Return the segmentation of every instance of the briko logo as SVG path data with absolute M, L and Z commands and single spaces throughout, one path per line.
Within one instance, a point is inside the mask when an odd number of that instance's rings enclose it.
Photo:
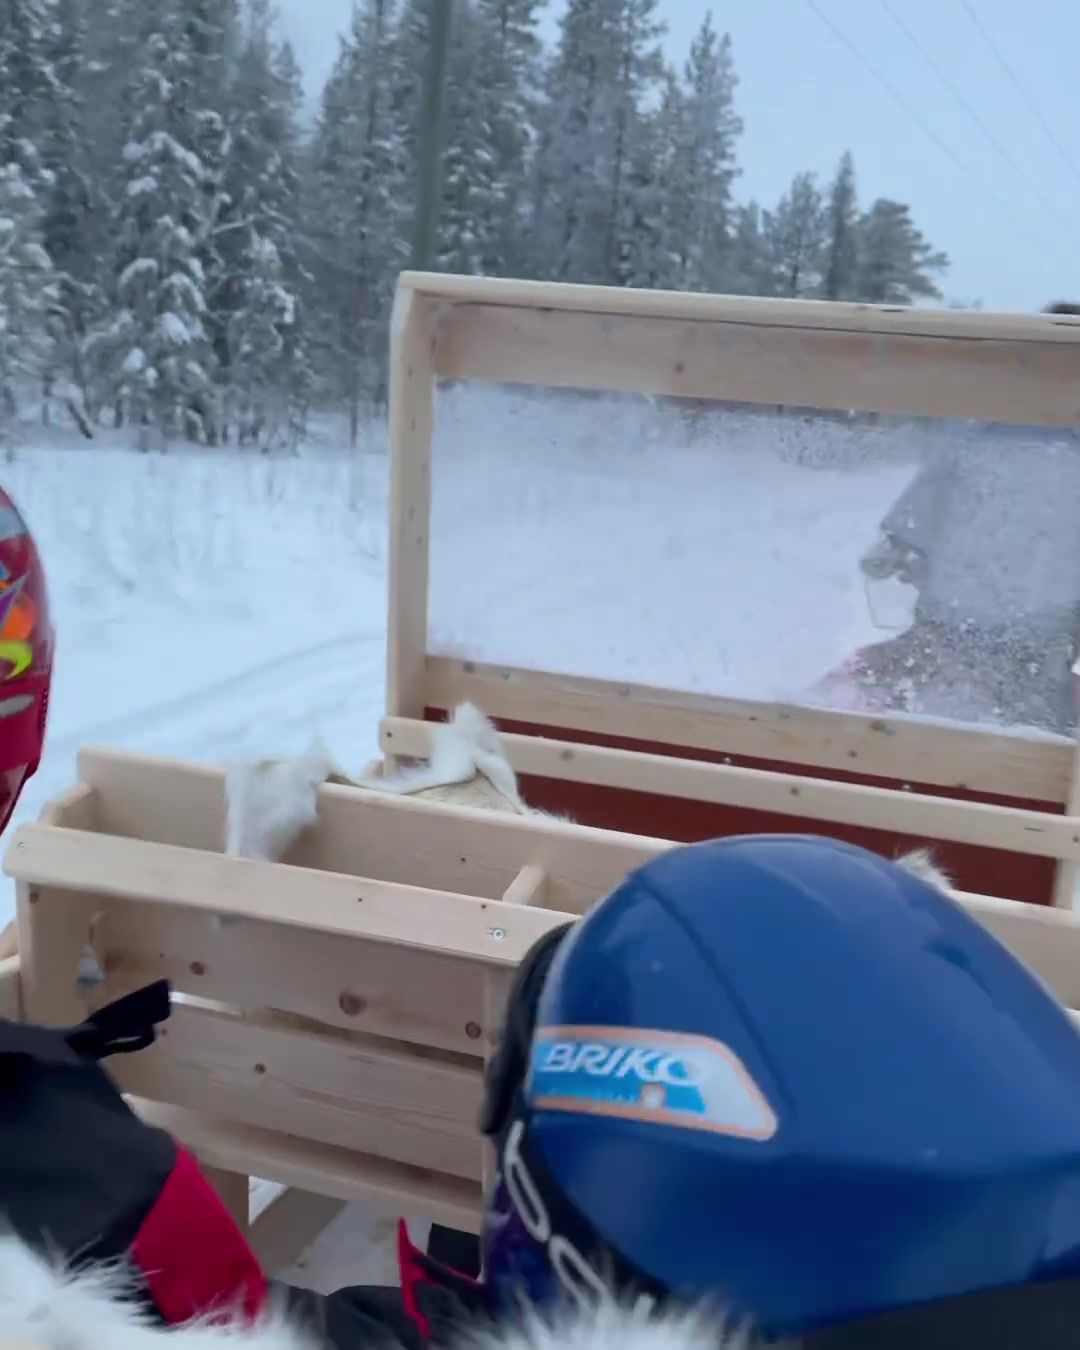
M 759 1141 L 773 1138 L 778 1122 L 763 1093 L 733 1050 L 715 1039 L 689 1034 L 611 1027 L 564 1026 L 541 1028 L 534 1037 L 529 1074 L 529 1098 L 533 1106 L 583 1114 L 619 1117 L 697 1129 Z

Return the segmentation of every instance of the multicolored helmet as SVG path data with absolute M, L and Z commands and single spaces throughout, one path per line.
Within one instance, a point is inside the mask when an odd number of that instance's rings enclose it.
M 44 573 L 34 540 L 12 499 L 0 488 L 0 830 L 6 826 L 22 790 L 39 765 L 43 747 L 50 692 L 54 647 L 54 637 Z

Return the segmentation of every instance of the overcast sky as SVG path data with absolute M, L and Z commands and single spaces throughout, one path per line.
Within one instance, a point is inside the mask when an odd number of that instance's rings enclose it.
M 739 79 L 738 106 L 746 125 L 740 148 L 740 193 L 773 204 L 797 170 L 812 169 L 826 177 L 845 148 L 854 153 L 863 200 L 885 193 L 910 203 L 919 227 L 954 260 L 944 285 L 948 298 L 981 299 L 988 308 L 1035 310 L 1054 297 L 1080 300 L 1080 257 L 1076 237 L 1080 211 L 1080 83 L 1074 78 L 1080 46 L 1080 4 L 1075 0 L 661 0 L 671 57 L 681 61 L 708 7 L 732 35 Z M 338 31 L 347 20 L 352 0 L 278 0 L 287 32 L 294 43 L 314 96 L 336 55 Z M 1012 75 L 998 62 L 972 17 L 972 12 L 993 41 Z M 554 38 L 561 0 L 552 0 L 547 28 Z M 923 49 L 919 51 L 892 16 L 896 14 Z

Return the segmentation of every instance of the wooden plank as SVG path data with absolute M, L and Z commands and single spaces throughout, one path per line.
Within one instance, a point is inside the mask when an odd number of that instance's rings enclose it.
M 83 1020 L 90 1007 L 77 982 L 80 960 L 90 934 L 96 908 L 93 897 L 80 893 L 76 874 L 74 888 L 52 886 L 16 877 L 16 911 L 21 947 L 19 958 L 23 1016 L 25 1020 L 50 1025 L 68 1025 Z M 77 852 L 83 844 L 96 836 L 49 826 L 31 825 L 23 829 L 44 831 L 66 841 Z
M 1080 343 L 992 337 L 941 337 L 718 321 L 703 321 L 492 305 L 470 304 L 450 307 L 440 318 L 434 366 L 439 377 L 725 400 L 753 404 L 1066 426 L 1080 421 Z
M 10 1021 L 23 1021 L 20 970 L 20 959 L 17 954 L 0 960 L 0 1017 Z
M 1078 887 L 1080 880 L 1080 869 L 1075 862 L 1061 861 L 1056 869 L 1052 894 L 1053 907 L 1071 910 L 1077 905 Z M 1065 807 L 1066 813 L 1071 816 L 1080 815 L 1080 730 L 1074 747 L 1068 792 Z
M 97 796 L 92 788 L 81 782 L 70 787 L 44 805 L 38 818 L 42 823 L 75 829 L 90 830 L 96 829 L 98 824 Z M 19 950 L 18 920 L 13 917 L 0 933 L 0 964 L 16 956 Z M 0 1016 L 10 1016 L 13 1014 L 0 1012 Z
M 148 842 L 27 824 L 19 828 L 4 859 L 4 871 L 28 888 L 64 890 L 84 913 L 91 897 L 125 900 L 143 900 L 205 914 L 278 922 L 292 928 L 351 937 L 500 965 L 515 965 L 538 937 L 568 916 L 552 911 L 501 904 L 449 893 L 207 853 Z
M 348 1201 L 358 1201 L 390 1214 L 413 1213 L 466 1231 L 479 1233 L 482 1198 L 479 1183 L 395 1163 L 354 1150 L 298 1139 L 265 1127 L 222 1121 L 200 1113 L 135 1098 L 131 1102 L 143 1119 L 175 1135 L 206 1164 L 234 1170 L 249 1168 L 252 1174 L 291 1186 Z
M 1003 337 L 1040 341 L 1080 341 L 1080 321 L 1072 316 L 943 310 L 903 306 L 809 300 L 778 299 L 447 274 L 406 271 L 399 276 L 399 289 L 407 288 L 446 305 L 504 305 L 562 311 L 710 321 L 722 321 L 886 334 L 902 334 L 960 338 Z
M 546 902 L 548 879 L 546 872 L 538 866 L 530 864 L 522 868 L 502 897 L 504 902 L 521 905 L 542 905 Z
M 594 784 L 768 812 L 781 812 L 813 821 L 826 821 L 897 832 L 931 840 L 946 840 L 1008 850 L 1022 854 L 1080 861 L 1080 818 L 795 775 L 537 737 L 503 734 L 502 740 L 509 761 L 517 773 Z M 392 717 L 383 721 L 383 741 L 408 756 L 426 757 L 430 752 L 434 723 Z
M 116 997 L 158 978 L 168 978 L 174 990 L 249 1010 L 273 1008 L 346 1030 L 372 1034 L 465 1054 L 480 1054 L 478 1043 L 490 1034 L 483 1014 L 483 965 L 384 943 L 374 944 L 248 918 L 219 924 L 211 916 L 150 903 L 101 900 L 103 918 L 97 930 L 96 954 L 107 975 L 107 997 Z
M 263 1271 L 271 1277 L 292 1265 L 338 1216 L 346 1202 L 340 1198 L 312 1193 L 290 1187 L 274 1198 L 250 1224 L 249 1243 Z
M 45 803 L 38 817 L 40 823 L 81 830 L 95 830 L 99 827 L 98 814 L 98 794 L 89 784 L 79 781 Z
M 387 710 L 413 716 L 422 714 L 428 603 L 429 539 L 434 382 L 433 360 L 434 336 L 431 305 L 410 288 L 398 288 L 391 323 L 389 431 L 390 449 L 389 511 L 390 515 L 387 663 Z
M 471 700 L 493 717 L 669 745 L 868 775 L 921 784 L 971 790 L 1042 802 L 1065 802 L 1070 777 L 1073 742 L 1065 737 L 1013 734 L 900 717 L 883 718 L 782 704 L 735 700 L 429 655 L 427 662 L 427 705 L 447 709 Z
M 384 1045 L 254 1021 L 235 1013 L 178 1003 L 154 1046 L 136 1056 L 117 1057 L 107 1066 L 125 1093 L 256 1126 L 268 1120 L 285 1133 L 469 1179 L 481 1178 L 481 1148 L 477 1128 L 483 1088 L 481 1072 Z
M 247 1236 L 250 1226 L 250 1188 L 248 1174 L 226 1170 L 203 1164 L 201 1170 L 219 1197 L 239 1230 Z
M 555 909 L 580 909 L 649 855 L 647 838 L 598 830 L 565 830 L 559 822 L 542 822 L 543 829 L 518 817 L 330 785 L 319 793 L 319 821 L 284 860 L 295 865 L 495 899 L 500 898 L 525 864 L 536 863 L 549 873 L 547 904 Z M 220 852 L 224 817 L 224 769 L 100 748 L 80 753 L 79 775 L 96 785 L 100 795 L 103 827 L 111 833 Z

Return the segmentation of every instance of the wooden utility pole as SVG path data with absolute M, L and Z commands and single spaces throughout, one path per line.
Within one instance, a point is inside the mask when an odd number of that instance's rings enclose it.
M 417 190 L 411 264 L 414 270 L 430 270 L 432 265 L 441 192 L 445 94 L 453 0 L 429 0 L 431 9 L 428 46 L 425 58 L 420 117 L 417 142 Z

